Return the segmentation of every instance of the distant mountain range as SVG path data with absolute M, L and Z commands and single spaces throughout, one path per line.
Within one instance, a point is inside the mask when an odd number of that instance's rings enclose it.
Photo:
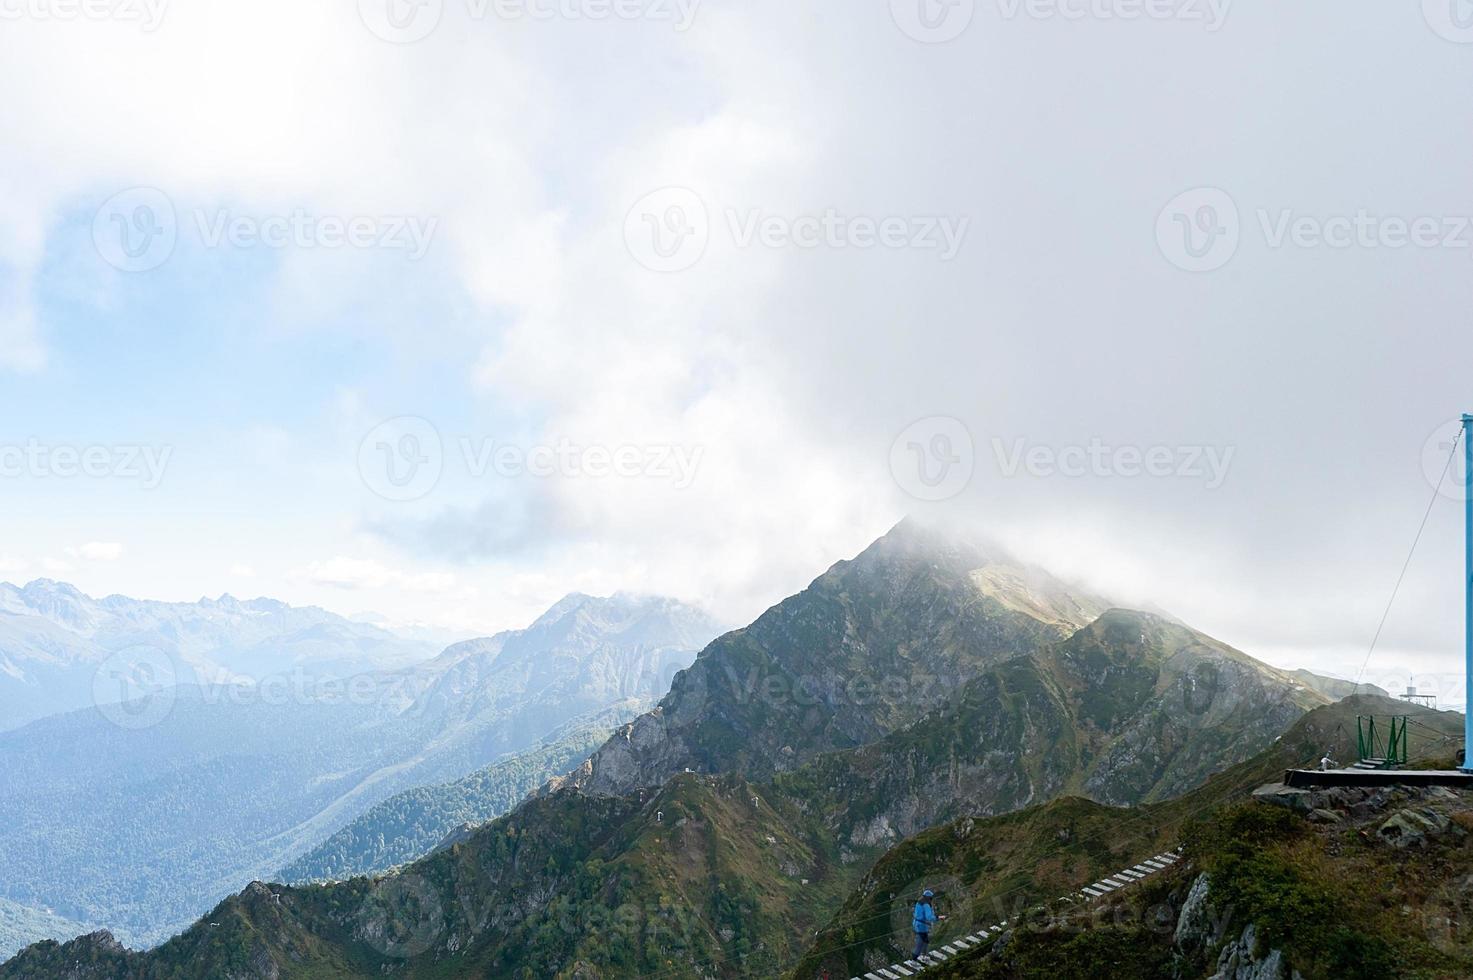
M 434 656 L 439 648 L 312 607 L 295 607 L 270 599 L 238 600 L 229 595 L 187 603 L 156 602 L 115 595 L 97 600 L 64 583 L 40 578 L 22 587 L 0 582 L 0 731 L 17 728 L 39 718 L 104 702 L 128 701 L 146 690 L 175 683 L 223 684 L 244 678 L 293 677 L 306 682 L 320 682 L 376 671 L 406 667 Z
M 254 883 L 177 938 L 144 955 L 114 949 L 105 935 L 67 947 L 39 947 L 25 963 L 88 962 L 97 966 L 75 977 L 165 977 L 187 970 L 255 977 L 449 976 L 626 977 L 777 976 L 794 966 L 813 934 L 841 909 L 872 863 L 906 838 L 952 820 L 1004 814 L 1075 794 L 1118 806 L 1167 800 L 1271 747 L 1302 715 L 1331 701 L 1306 683 L 1161 615 L 1118 608 L 991 547 L 908 521 L 751 623 L 710 643 L 653 710 L 620 729 L 580 767 L 508 813 L 385 877 L 303 888 Z M 436 709 L 464 718 L 466 707 L 447 697 Z
M 628 702 L 570 723 L 546 736 L 538 745 L 502 759 L 455 781 L 405 790 L 374 806 L 284 869 L 277 878 L 290 883 L 342 880 L 355 876 L 382 872 L 426 855 L 453 836 L 469 833 L 473 828 L 507 812 L 535 789 L 581 764 L 618 727 L 652 706 L 652 700 Z
M 139 701 L 54 715 L 0 735 L 0 898 L 84 922 L 108 922 L 130 943 L 155 943 L 176 931 L 247 879 L 273 875 L 385 798 L 408 788 L 454 779 L 538 745 L 550 732 L 573 723 L 613 725 L 648 706 L 721 628 L 707 615 L 670 599 L 621 595 L 606 599 L 575 594 L 562 600 L 527 629 L 454 645 L 430 660 L 357 676 L 339 687 L 261 684 L 187 685 L 160 690 Z M 32 613 L 16 620 L 33 627 L 39 607 L 77 636 L 96 637 L 122 608 L 158 635 L 164 613 L 191 622 L 192 636 L 208 631 L 187 613 L 123 599 L 95 603 L 65 586 L 31 589 Z M 259 601 L 251 605 L 279 625 L 276 636 L 346 636 L 350 649 L 340 654 L 304 641 L 291 649 L 312 651 L 313 663 L 347 664 L 362 653 L 361 637 L 381 634 L 373 627 L 289 628 L 324 615 Z M 206 604 L 210 642 L 181 639 L 177 647 L 192 657 L 205 646 L 237 670 L 251 658 L 220 651 L 267 651 L 257 614 L 240 614 L 244 635 L 236 641 L 214 619 L 220 603 Z M 525 762 L 520 785 L 531 787 L 556 771 Z

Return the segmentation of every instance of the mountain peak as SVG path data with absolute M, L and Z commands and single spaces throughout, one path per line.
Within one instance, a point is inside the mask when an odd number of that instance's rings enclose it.
M 533 622 L 532 628 L 554 622 L 592 601 L 597 601 L 595 597 L 582 592 L 575 591 L 567 594 L 552 605 Z
M 28 596 L 51 595 L 62 595 L 74 598 L 87 598 L 87 596 L 74 586 L 65 582 L 43 577 L 35 579 L 26 584 L 20 591 Z

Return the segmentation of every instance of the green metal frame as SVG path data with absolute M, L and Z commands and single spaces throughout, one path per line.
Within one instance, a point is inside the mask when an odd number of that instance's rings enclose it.
M 1407 716 L 1395 716 L 1382 720 L 1390 723 L 1378 726 L 1378 720 L 1373 716 L 1357 716 L 1357 752 L 1360 760 L 1380 760 L 1385 765 L 1406 765 L 1408 760 Z

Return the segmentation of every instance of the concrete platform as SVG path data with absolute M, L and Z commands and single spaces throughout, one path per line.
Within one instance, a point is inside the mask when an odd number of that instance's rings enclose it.
M 1343 786 L 1373 787 L 1390 786 L 1443 786 L 1473 789 L 1473 774 L 1457 770 L 1348 769 L 1317 770 L 1290 769 L 1285 772 L 1284 785 L 1299 788 Z

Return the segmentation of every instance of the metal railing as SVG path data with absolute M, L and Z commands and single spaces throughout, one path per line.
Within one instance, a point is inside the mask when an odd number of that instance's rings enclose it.
M 1378 763 L 1383 766 L 1405 765 L 1408 760 L 1407 716 L 1395 716 L 1379 719 L 1373 716 L 1357 716 L 1357 748 L 1359 761 Z

